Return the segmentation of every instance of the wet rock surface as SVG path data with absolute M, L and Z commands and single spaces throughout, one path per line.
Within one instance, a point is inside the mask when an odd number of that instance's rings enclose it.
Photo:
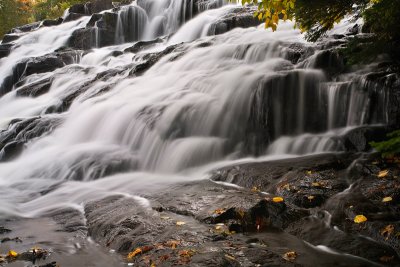
M 327 154 L 291 159 L 235 165 L 216 170 L 211 180 L 203 180 L 169 185 L 144 195 L 134 191 L 130 194 L 113 195 L 84 204 L 84 212 L 61 210 L 47 214 L 66 232 L 84 232 L 104 247 L 120 253 L 123 261 L 130 262 L 137 266 L 148 266 L 152 264 L 163 266 L 185 265 L 192 266 L 399 266 L 399 224 L 397 219 L 399 215 L 399 162 L 388 162 L 371 155 L 363 156 L 351 154 L 343 155 Z M 366 215 L 367 221 L 360 223 L 354 222 L 355 215 Z M 391 201 L 382 202 L 383 197 L 391 196 Z M 382 178 L 382 171 L 388 171 Z

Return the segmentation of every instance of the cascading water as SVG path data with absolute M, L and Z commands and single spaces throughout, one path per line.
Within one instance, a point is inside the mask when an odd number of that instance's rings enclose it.
M 95 49 L 84 51 L 75 61 L 50 72 L 27 73 L 27 66 L 16 80 L 8 80 L 18 62 L 31 57 L 44 56 L 68 44 L 68 39 L 78 30 L 84 30 L 89 21 L 88 17 L 27 33 L 15 41 L 16 45 L 8 57 L 0 59 L 0 84 L 12 83 L 11 91 L 4 89 L 0 104 L 1 124 L 4 136 L 24 126 L 24 122 L 15 123 L 15 119 L 35 118 L 58 123 L 44 131 L 33 127 L 25 130 L 36 138 L 28 138 L 26 133 L 18 136 L 23 142 L 22 153 L 16 158 L 0 164 L 0 183 L 2 187 L 0 213 L 30 215 L 47 207 L 41 202 L 39 193 L 53 184 L 63 182 L 72 186 L 71 196 L 62 191 L 49 197 L 55 205 L 78 204 L 96 195 L 89 186 L 80 188 L 71 180 L 90 181 L 112 175 L 108 182 L 98 185 L 105 191 L 112 191 L 129 180 L 139 188 L 140 183 L 146 184 L 146 176 L 150 180 L 173 180 L 183 172 L 215 162 L 251 156 L 264 156 L 270 154 L 303 154 L 342 149 L 334 137 L 345 127 L 385 122 L 385 110 L 370 111 L 370 98 L 362 84 L 342 75 L 343 81 L 331 81 L 326 73 L 315 62 L 297 63 L 293 45 L 306 48 L 312 45 L 304 41 L 303 35 L 288 22 L 280 24 L 278 31 L 274 33 L 261 27 L 237 28 L 220 35 L 212 36 L 218 27 L 229 31 L 228 22 L 220 22 L 229 13 L 242 8 L 237 6 L 221 6 L 220 2 L 197 3 L 197 12 L 205 11 L 194 17 L 193 1 L 173 0 L 169 1 L 141 1 L 121 8 L 115 13 L 104 11 L 102 20 L 96 22 Z M 118 17 L 112 31 L 112 46 L 102 47 L 104 23 L 110 23 L 106 17 Z M 50 81 L 45 92 L 35 95 L 22 93 L 22 89 L 43 80 Z M 172 34 L 172 37 L 163 39 L 132 53 L 126 50 L 138 41 L 146 41 Z M 138 68 L 150 63 L 155 58 L 156 63 L 143 73 L 138 74 Z M 377 93 L 377 101 L 385 103 L 385 95 Z

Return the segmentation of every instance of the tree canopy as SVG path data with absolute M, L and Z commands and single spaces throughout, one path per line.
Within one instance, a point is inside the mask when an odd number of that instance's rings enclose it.
M 294 19 L 296 22 L 296 26 L 306 33 L 306 38 L 310 41 L 316 41 L 339 22 L 346 16 L 351 15 L 357 18 L 362 17 L 364 20 L 364 30 L 374 34 L 362 40 L 356 38 L 348 45 L 354 61 L 366 61 L 373 60 L 378 54 L 383 53 L 389 54 L 397 64 L 400 62 L 400 53 L 398 47 L 400 43 L 400 12 L 399 3 L 395 0 L 287 0 L 242 0 L 242 4 L 253 4 L 258 6 L 258 10 L 255 14 L 259 19 L 265 22 L 265 27 L 275 31 L 280 20 Z

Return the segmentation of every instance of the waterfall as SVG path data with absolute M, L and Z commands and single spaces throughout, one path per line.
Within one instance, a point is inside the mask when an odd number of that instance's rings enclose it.
M 2 96 L 0 100 L 0 136 L 3 161 L 0 165 L 0 184 L 12 187 L 16 183 L 27 184 L 34 179 L 37 185 L 21 190 L 10 190 L 6 199 L 21 202 L 30 200 L 29 196 L 56 182 L 75 181 L 89 181 L 122 173 L 140 174 L 157 173 L 165 176 L 182 173 L 194 168 L 220 161 L 273 154 L 304 154 L 343 150 L 338 136 L 344 134 L 350 126 L 386 123 L 386 109 L 373 109 L 372 93 L 379 106 L 385 106 L 388 96 L 365 83 L 360 75 L 342 75 L 333 81 L 318 62 L 322 54 L 315 53 L 315 58 L 302 61 L 296 47 L 305 52 L 319 49 L 304 40 L 303 34 L 289 22 L 281 22 L 276 33 L 262 27 L 242 27 L 239 20 L 231 20 L 232 16 L 245 16 L 245 22 L 253 26 L 252 8 L 224 4 L 220 1 L 164 0 L 136 1 L 132 4 L 55 26 L 39 28 L 20 37 L 8 56 L 0 59 L 0 80 Z M 57 68 L 37 69 L 35 62 L 45 62 L 49 56 L 62 61 Z M 13 148 L 18 148 L 18 155 L 6 157 Z M 64 48 L 73 44 L 83 44 L 79 49 Z M 88 47 L 84 46 L 86 38 L 90 41 Z M 71 53 L 75 60 L 68 60 Z

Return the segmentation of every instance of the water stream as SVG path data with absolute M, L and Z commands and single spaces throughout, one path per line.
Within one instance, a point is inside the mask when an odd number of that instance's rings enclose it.
M 93 49 L 80 53 L 72 63 L 50 72 L 21 76 L 22 84 L 15 85 L 0 98 L 0 127 L 6 132 L 17 126 L 8 124 L 14 120 L 40 117 L 39 121 L 46 121 L 51 131 L 25 143 L 22 153 L 16 158 L 0 163 L 0 216 L 16 215 L 30 217 L 39 215 L 47 210 L 65 206 L 79 207 L 81 203 L 113 193 L 151 192 L 148 188 L 184 180 L 203 179 L 205 171 L 222 162 L 260 157 L 275 158 L 343 150 L 336 137 L 357 126 L 387 122 L 385 110 L 371 111 L 370 98 L 360 77 L 355 79 L 356 74 L 342 76 L 340 80 L 331 80 L 328 74 L 316 66 L 318 51 L 304 64 L 291 61 L 291 45 L 295 44 L 319 50 L 314 45 L 306 42 L 302 33 L 289 22 L 281 22 L 276 32 L 259 27 L 237 28 L 220 35 L 214 35 L 215 23 L 240 6 L 224 5 L 220 2 L 200 2 L 195 8 L 192 0 L 157 1 L 136 2 L 115 12 L 117 19 L 113 45 L 100 48 L 98 40 L 93 43 Z M 90 17 L 83 18 L 56 26 L 40 28 L 25 34 L 15 41 L 16 45 L 8 57 L 0 59 L 0 84 L 4 83 L 18 62 L 27 58 L 44 56 L 65 45 L 74 31 L 85 27 Z M 177 45 L 177 49 L 163 57 L 142 75 L 130 75 L 130 71 L 137 65 L 146 62 L 149 55 L 160 53 L 172 45 Z M 52 80 L 48 92 L 37 96 L 22 96 L 17 94 L 19 88 L 46 79 Z M 130 47 L 138 41 L 148 41 L 159 37 L 163 40 L 136 52 L 114 53 Z M 62 112 L 50 112 L 60 107 L 73 93 L 77 94 L 68 108 Z M 342 31 L 351 26 L 348 22 L 343 22 L 335 30 Z M 55 185 L 58 190 L 46 195 L 40 193 Z M 386 96 L 381 94 L 377 98 L 384 107 Z M 96 79 L 100 74 L 113 73 L 106 79 Z M 39 129 L 33 128 L 29 133 L 35 134 Z M 201 13 L 194 16 L 194 8 Z M 103 38 L 100 31 L 95 38 Z

